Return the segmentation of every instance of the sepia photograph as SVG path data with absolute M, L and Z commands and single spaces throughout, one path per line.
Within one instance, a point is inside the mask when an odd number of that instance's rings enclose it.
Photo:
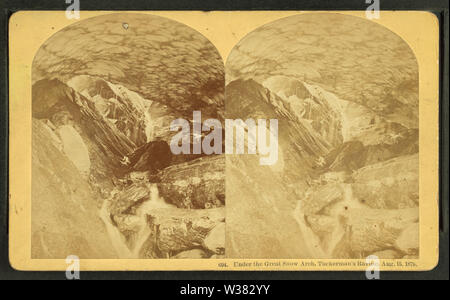
M 344 11 L 328 10 L 318 11 L 245 11 L 83 10 L 68 4 L 67 10 L 15 12 L 9 19 L 9 130 L 8 263 L 17 271 L 64 271 L 66 279 L 77 279 L 86 271 L 191 271 L 213 271 L 210 280 L 220 273 L 241 273 L 244 279 L 247 271 L 292 271 L 359 271 L 365 279 L 378 279 L 382 271 L 428 271 L 435 268 L 440 258 L 440 173 L 439 20 L 431 12 L 380 10 L 368 5 L 366 10 Z M 236 286 L 201 288 L 197 285 L 182 285 L 176 290 L 183 295 L 210 295 L 232 291 Z M 255 293 L 270 293 L 270 285 L 254 285 Z
M 419 124 L 418 64 L 411 48 L 398 35 L 375 23 L 358 17 L 335 14 L 310 13 L 281 19 L 263 26 L 249 33 L 233 48 L 226 62 L 225 110 L 227 118 L 244 120 L 256 116 L 278 120 L 278 162 L 272 166 L 260 166 L 252 156 L 232 155 L 227 157 L 226 171 L 227 199 L 227 256 L 239 258 L 364 258 L 370 255 L 391 259 L 400 258 L 417 258 L 419 254 Z
M 201 110 L 204 118 L 222 118 L 224 113 L 224 70 L 221 58 L 214 45 L 199 33 L 183 24 L 157 16 L 125 13 L 110 14 L 81 21 L 58 32 L 42 45 L 34 59 L 32 69 L 32 218 L 32 257 L 58 259 L 75 253 L 80 259 L 135 258 L 222 258 L 225 252 L 225 161 L 223 155 L 184 154 L 176 155 L 171 152 L 170 145 L 173 134 L 169 127 L 173 120 L 189 117 L 194 110 Z

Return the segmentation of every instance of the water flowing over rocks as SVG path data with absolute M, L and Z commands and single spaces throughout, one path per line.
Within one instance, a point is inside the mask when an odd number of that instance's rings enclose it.
M 248 34 L 231 51 L 226 64 L 226 83 L 223 62 L 215 47 L 196 31 L 180 23 L 152 15 L 120 13 L 92 18 L 75 23 L 52 36 L 39 50 L 33 63 L 32 112 L 32 258 L 64 258 L 72 254 L 84 258 L 213 258 L 291 259 L 314 258 L 363 258 L 372 254 L 384 258 L 417 258 L 419 254 L 419 221 L 418 72 L 414 54 L 405 42 L 385 28 L 361 18 L 336 14 L 306 14 L 285 18 L 263 26 Z M 260 154 L 205 155 L 201 154 L 173 155 L 170 151 L 170 122 L 179 118 L 191 120 L 193 111 L 201 111 L 203 119 L 278 119 L 278 160 L 273 166 L 260 165 Z
M 252 79 L 237 79 L 228 83 L 226 90 L 227 116 L 231 118 L 278 118 L 280 126 L 279 143 L 281 156 L 278 163 L 271 168 L 262 168 L 253 157 L 230 155 L 227 159 L 226 177 L 227 203 L 230 207 L 227 219 L 227 254 L 233 257 L 289 258 L 293 257 L 338 258 L 363 258 L 372 254 L 390 258 L 417 257 L 419 252 L 418 233 L 419 212 L 418 181 L 418 130 L 392 121 L 360 104 L 343 100 L 319 85 L 277 75 L 258 82 Z M 247 218 L 252 222 L 241 222 Z
M 53 154 L 60 165 L 54 161 L 52 165 L 72 169 L 77 175 L 83 188 L 72 185 L 72 190 L 90 194 L 89 207 L 81 206 L 77 222 L 83 223 L 82 213 L 87 210 L 91 213 L 101 208 L 99 214 L 91 218 L 86 224 L 98 222 L 93 228 L 98 228 L 97 232 L 102 238 L 88 232 L 84 232 L 92 241 L 79 240 L 81 246 L 91 249 L 87 244 L 109 237 L 110 241 L 103 243 L 108 250 L 105 255 L 130 258 L 195 257 L 207 257 L 224 253 L 225 238 L 217 235 L 224 234 L 223 225 L 225 220 L 224 156 L 201 157 L 188 155 L 174 159 L 165 136 L 157 136 L 151 131 L 144 140 L 112 121 L 118 112 L 118 106 L 109 106 L 108 111 L 114 109 L 115 113 L 106 113 L 91 104 L 89 97 L 100 101 L 93 87 L 112 87 L 110 93 L 120 90 L 111 83 L 89 77 L 83 77 L 83 88 L 80 82 L 73 83 L 86 97 L 59 81 L 40 81 L 35 84 L 36 118 L 33 123 L 34 151 L 33 161 L 34 166 Z M 36 256 L 47 255 L 51 257 L 51 253 L 43 254 L 45 247 L 54 248 L 57 241 L 42 230 L 33 234 Z M 104 97 L 121 100 L 124 107 L 136 107 L 135 99 L 128 97 L 119 98 L 100 88 Z M 125 109 L 121 113 L 134 115 L 126 121 L 140 123 L 133 109 Z M 151 106 L 140 103 L 143 119 Z M 68 242 L 66 247 L 75 251 L 75 242 Z M 69 178 L 57 178 L 65 187 Z M 40 221 L 40 213 L 36 212 L 35 222 Z M 47 153 L 38 150 L 46 144 Z M 84 255 L 90 257 L 97 254 L 93 251 Z M 70 218 L 77 210 L 66 212 Z M 50 176 L 39 173 L 41 180 Z M 44 189 L 48 185 L 43 183 L 38 189 Z M 37 106 L 41 102 L 49 107 Z M 44 85 L 49 89 L 43 94 Z M 60 170 L 56 169 L 54 174 L 60 174 Z M 66 197 L 74 196 L 72 191 Z M 63 232 L 70 238 L 70 232 Z M 37 196 L 37 186 L 33 185 Z M 65 226 L 59 226 L 60 230 L 64 230 Z M 46 165 L 47 159 L 40 165 Z
M 56 33 L 40 48 L 33 63 L 32 114 L 33 119 L 32 258 L 64 258 L 69 255 L 77 255 L 81 258 L 203 258 L 224 254 L 224 238 L 217 237 L 217 232 L 224 234 L 222 228 L 225 220 L 224 157 L 201 157 L 201 155 L 172 155 L 169 145 L 174 132 L 170 132 L 170 123 L 177 118 L 191 119 L 193 110 L 201 110 L 204 118 L 223 118 L 224 72 L 221 58 L 214 46 L 204 37 L 188 26 L 164 18 L 148 15 L 127 13 L 102 16 L 75 23 Z
M 250 118 L 279 119 L 279 160 L 275 166 L 262 168 L 252 156 L 227 156 L 226 172 L 227 212 L 226 254 L 238 258 L 363 258 L 371 254 L 394 258 L 418 257 L 419 188 L 418 123 L 418 69 L 414 54 L 406 42 L 385 28 L 363 19 L 336 14 L 309 14 L 288 17 L 263 25 L 245 36 L 231 51 L 226 62 L 226 118 Z

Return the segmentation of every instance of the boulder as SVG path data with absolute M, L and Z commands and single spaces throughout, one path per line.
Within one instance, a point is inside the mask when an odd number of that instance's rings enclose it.
M 353 252 L 362 256 L 366 256 L 371 253 L 391 248 L 396 248 L 405 249 L 409 245 L 406 241 L 414 241 L 418 239 L 418 232 L 409 231 L 410 235 L 406 236 L 400 240 L 400 246 L 398 246 L 398 240 L 404 230 L 418 221 L 419 216 L 419 212 L 418 208 L 392 210 L 388 210 L 364 208 L 356 208 L 348 211 L 349 212 L 341 217 L 345 222 L 345 227 L 347 242 Z
M 202 248 L 204 244 L 204 240 L 215 226 L 225 220 L 225 209 L 221 208 L 198 210 L 194 210 L 171 208 L 159 208 L 147 213 L 147 223 L 150 229 L 150 235 L 148 241 L 143 247 L 143 257 L 169 257 L 174 253 L 178 253 L 196 248 Z
M 340 184 L 336 183 L 332 183 L 324 185 L 319 185 L 314 187 L 309 190 L 307 196 L 303 200 L 303 211 L 305 215 L 311 215 L 319 213 L 323 209 L 329 205 L 343 200 L 344 195 Z
M 314 233 L 320 237 L 323 237 L 329 234 L 332 234 L 338 224 L 337 219 L 333 217 L 322 215 L 313 215 L 309 216 L 306 216 L 306 219 L 307 223 L 311 228 Z
M 210 231 L 204 240 L 203 243 L 204 248 L 205 248 L 214 253 L 219 255 L 223 255 L 225 252 L 225 236 L 226 228 L 225 223 L 219 223 Z
M 381 209 L 397 209 L 417 207 L 419 200 L 419 192 L 418 188 L 419 184 L 419 167 L 418 154 L 399 157 L 380 163 L 367 166 L 358 170 L 353 176 L 354 180 L 354 184 L 352 184 L 353 194 L 361 202 L 372 208 Z
M 180 208 L 194 208 L 198 209 L 218 207 L 224 206 L 225 202 L 225 161 L 224 156 L 207 156 L 184 163 L 173 165 L 163 170 L 158 174 L 159 180 L 158 186 L 160 191 L 160 195 L 168 202 Z
M 146 182 L 136 182 L 136 183 L 126 186 L 121 190 L 120 190 L 113 195 L 109 209 L 110 213 L 114 215 L 127 214 L 135 214 L 134 208 L 140 204 L 150 199 L 150 183 Z

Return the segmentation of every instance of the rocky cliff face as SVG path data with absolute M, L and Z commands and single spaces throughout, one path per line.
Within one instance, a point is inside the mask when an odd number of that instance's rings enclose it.
M 137 146 L 140 146 L 152 139 L 153 130 L 149 110 L 152 103 L 151 101 L 143 98 L 138 94 L 129 90 L 121 85 L 114 85 L 102 79 L 89 76 L 90 75 L 81 75 L 71 79 L 67 84 L 80 94 L 90 101 L 89 103 L 96 113 L 100 115 L 111 124 L 113 124 L 115 129 L 124 135 Z
M 292 258 L 361 258 L 371 254 L 384 258 L 417 257 L 419 251 L 418 216 L 418 70 L 414 53 L 401 38 L 387 29 L 364 19 L 346 15 L 317 13 L 292 16 L 263 25 L 245 36 L 231 51 L 226 62 L 226 112 L 233 118 L 275 118 L 279 120 L 279 156 L 277 164 L 271 167 L 259 166 L 257 158 L 249 156 L 227 156 L 226 183 L 228 212 L 227 219 L 227 252 L 231 257 Z
M 260 166 L 258 156 L 252 155 L 227 155 L 226 167 L 227 215 L 227 240 L 226 249 L 230 257 L 249 258 L 265 258 L 269 257 L 286 258 L 307 258 L 313 255 L 307 241 L 302 233 L 292 212 L 296 204 L 297 194 L 296 187 L 300 192 L 306 187 L 305 180 L 313 171 L 314 162 L 319 155 L 325 155 L 332 147 L 329 141 L 322 136 L 285 105 L 285 101 L 276 94 L 253 80 L 237 80 L 228 84 L 226 88 L 226 117 L 233 119 L 278 119 L 278 139 L 279 155 L 277 163 L 271 166 Z
M 283 100 L 280 106 L 291 114 L 293 118 L 297 118 L 299 122 L 304 124 L 310 128 L 310 131 L 316 133 L 331 146 L 334 146 L 341 143 L 343 139 L 342 134 L 342 119 L 340 116 L 342 104 L 338 101 L 330 101 L 332 96 L 319 87 L 307 84 L 307 83 L 284 76 L 273 76 L 263 82 L 263 86 L 278 96 Z
M 32 252 L 34 258 L 64 258 L 68 255 L 78 255 L 82 258 L 205 258 L 224 255 L 224 162 L 219 157 L 200 159 L 199 155 L 172 155 L 169 146 L 173 134 L 170 130 L 170 123 L 177 118 L 192 119 L 192 110 L 201 110 L 204 118 L 223 118 L 223 63 L 215 47 L 197 32 L 187 26 L 161 17 L 139 14 L 114 14 L 89 19 L 70 26 L 52 36 L 38 51 L 33 64 L 33 179 Z
M 32 258 L 62 258 L 74 254 L 84 258 L 278 258 L 358 258 L 373 254 L 383 258 L 417 257 L 419 253 L 418 138 L 418 74 L 414 54 L 403 41 L 384 28 L 359 18 L 334 14 L 296 16 L 265 25 L 245 37 L 231 52 L 226 66 L 227 82 L 225 87 L 223 63 L 215 47 L 191 28 L 164 18 L 141 14 L 113 14 L 89 19 L 70 26 L 52 36 L 39 50 L 33 64 Z M 278 119 L 278 162 L 270 166 L 260 166 L 259 155 L 172 155 L 169 151 L 171 121 L 178 118 L 191 119 L 193 110 L 201 110 L 203 119 Z
M 277 118 L 279 122 L 279 145 L 281 155 L 277 164 L 271 167 L 260 166 L 257 159 L 249 155 L 227 156 L 226 178 L 228 214 L 227 223 L 227 253 L 233 257 L 289 258 L 298 257 L 345 258 L 359 258 L 374 254 L 384 258 L 414 257 L 418 255 L 418 237 L 405 238 L 405 234 L 414 232 L 418 226 L 418 131 L 388 120 L 357 104 L 342 100 L 332 93 L 312 84 L 277 76 L 260 84 L 252 80 L 237 80 L 229 83 L 226 88 L 226 104 L 228 117 L 237 118 Z M 251 237 L 251 245 L 246 241 Z
M 47 125 L 45 121 L 34 119 L 33 124 L 32 165 L 32 193 L 33 197 L 32 210 L 32 247 L 31 252 L 32 258 L 63 259 L 70 255 L 76 255 L 82 258 L 118 258 L 112 243 L 108 237 L 105 225 L 98 216 L 98 202 L 97 195 L 91 188 L 87 177 L 80 170 L 74 161 L 64 154 L 64 144 L 52 128 Z
M 170 118 L 177 118 L 177 113 L 164 107 L 165 115 L 152 119 L 152 103 L 127 89 L 98 78 L 87 76 L 77 76 L 67 85 L 57 79 L 38 81 L 33 88 L 33 115 L 34 119 L 33 136 L 33 173 L 36 178 L 33 182 L 34 207 L 33 214 L 33 257 L 64 257 L 63 253 L 78 254 L 85 258 L 104 257 L 142 257 L 153 258 L 191 255 L 205 257 L 224 254 L 224 238 L 215 233 L 224 221 L 224 156 L 199 158 L 189 155 L 174 158 L 169 148 L 170 134 L 162 130 Z M 68 192 L 69 193 L 57 201 L 68 201 L 76 207 L 66 212 L 63 205 L 54 203 L 58 196 Z M 60 219 L 57 214 L 66 215 L 71 222 L 69 226 L 52 224 Z M 84 224 L 72 233 L 70 228 L 79 222 Z M 106 240 L 101 246 L 97 247 L 96 240 Z M 153 112 L 153 116 L 158 114 L 159 105 Z M 59 241 L 65 241 L 67 245 L 59 245 Z M 219 250 L 214 250 L 210 244 L 214 244 Z M 190 209 L 203 209 L 199 213 Z M 47 224 L 46 217 L 53 219 Z M 175 234 L 167 234 L 167 230 Z M 90 219 L 84 222 L 85 217 Z

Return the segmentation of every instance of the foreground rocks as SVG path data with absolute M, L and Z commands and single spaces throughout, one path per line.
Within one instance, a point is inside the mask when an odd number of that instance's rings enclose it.
M 205 258 L 215 254 L 223 254 L 225 247 L 225 236 L 217 233 L 225 234 L 223 230 L 225 223 L 225 212 L 224 208 L 209 209 L 203 210 L 185 210 L 173 208 L 174 209 L 157 209 L 147 213 L 147 222 L 150 229 L 150 233 L 146 242 L 140 252 L 140 257 L 145 258 L 156 258 L 177 256 L 179 257 L 185 255 L 180 253 L 195 249 L 201 249 Z
M 387 209 L 395 209 L 417 207 L 419 202 L 419 192 L 418 188 L 419 184 L 419 172 L 418 155 L 407 156 L 368 166 L 357 171 L 354 175 L 354 182 L 353 187 L 354 195 L 363 202 L 372 208 Z
M 413 242 L 406 243 L 402 243 L 402 235 L 407 234 L 409 228 L 417 226 L 419 218 L 418 209 L 411 209 L 391 210 L 353 209 L 348 215 L 347 221 L 345 223 L 345 233 L 340 247 L 349 247 L 345 249 L 355 256 L 365 257 L 377 251 L 394 250 L 404 255 L 408 255 L 417 252 L 419 246 L 418 239 L 408 235 L 407 240 Z M 338 252 L 342 249 L 337 248 L 336 255 L 340 256 Z M 399 247 L 398 242 L 400 239 L 400 245 L 405 247 Z
M 224 254 L 224 237 L 219 238 L 218 233 L 224 234 L 224 225 L 212 230 L 225 219 L 224 156 L 215 156 L 181 155 L 173 158 L 168 142 L 169 122 L 179 116 L 162 104 L 150 102 L 125 88 L 94 77 L 86 76 L 72 80 L 69 85 L 57 79 L 38 81 L 33 87 L 33 183 L 32 258 L 62 258 L 75 254 L 82 258 L 161 258 L 177 256 L 177 258 L 196 257 L 207 257 Z M 220 207 L 219 212 L 211 208 Z
M 226 229 L 225 222 L 221 222 L 208 232 L 208 234 L 203 241 L 203 247 L 207 249 L 211 252 L 220 255 L 225 253 L 225 239 Z
M 200 209 L 217 207 L 221 207 L 225 205 L 225 156 L 209 156 L 200 158 L 184 163 L 174 165 L 167 168 L 158 173 L 158 177 L 159 181 L 158 185 L 161 195 L 169 203 L 174 205 L 179 208 L 189 208 Z
M 366 166 L 350 174 L 346 173 L 328 173 L 315 180 L 302 199 L 300 204 L 306 221 L 304 232 L 309 230 L 319 239 L 319 243 L 325 254 L 333 258 L 344 258 L 353 257 L 362 258 L 372 254 L 384 258 L 417 257 L 419 250 L 419 229 L 418 188 L 418 155 L 398 157 L 381 163 Z
M 191 209 L 179 208 L 165 200 L 156 183 L 149 183 L 147 174 L 139 172 L 135 172 L 129 176 L 133 179 L 131 184 L 127 184 L 112 193 L 107 210 L 110 215 L 110 223 L 119 233 L 130 252 L 129 256 L 133 258 L 205 258 L 215 255 L 223 255 L 225 251 L 225 207 L 206 209 Z M 209 191 L 203 190 L 205 197 Z

